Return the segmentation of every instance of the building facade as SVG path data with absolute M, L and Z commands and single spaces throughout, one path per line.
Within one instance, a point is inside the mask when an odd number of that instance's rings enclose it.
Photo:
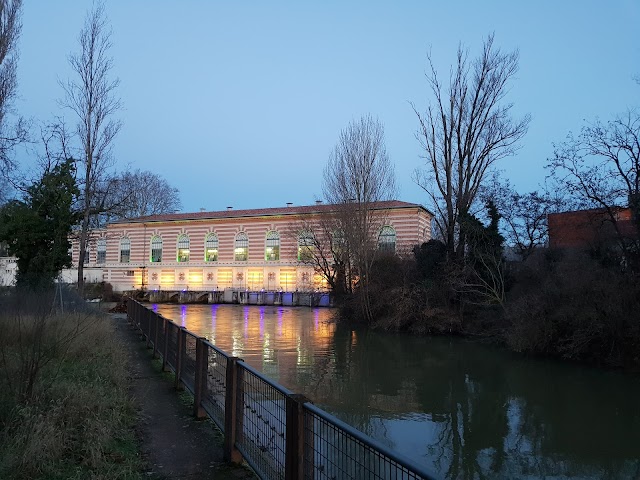
M 138 289 L 172 291 L 176 290 L 205 291 L 232 289 L 245 290 L 301 291 L 324 290 L 328 287 L 323 277 L 317 273 L 308 258 L 309 252 L 313 248 L 312 231 L 301 231 L 301 225 L 316 225 L 336 211 L 336 206 L 319 203 L 306 206 L 243 210 L 228 209 L 223 211 L 157 215 L 112 223 L 102 230 L 94 232 L 88 244 L 84 267 L 86 282 L 103 281 L 111 283 L 115 291 L 125 291 Z M 372 207 L 380 224 L 376 226 L 378 247 L 398 253 L 410 252 L 412 247 L 430 239 L 432 214 L 420 205 L 395 200 L 375 203 Z M 79 243 L 75 241 L 72 248 L 73 264 L 77 266 L 79 259 Z M 73 282 L 76 269 L 65 272 L 64 279 Z
M 630 208 L 612 207 L 610 211 L 603 209 L 591 209 L 548 214 L 549 246 L 553 248 L 592 249 L 600 246 L 611 245 L 621 241 L 630 242 L 638 239 L 638 232 L 633 220 L 633 215 Z

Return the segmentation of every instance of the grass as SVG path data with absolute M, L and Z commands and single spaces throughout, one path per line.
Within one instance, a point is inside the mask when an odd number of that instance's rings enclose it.
M 0 478 L 27 479 L 141 479 L 143 467 L 135 434 L 136 412 L 129 392 L 124 347 L 113 340 L 113 327 L 110 321 L 97 313 L 48 314 L 4 312 L 0 318 Z

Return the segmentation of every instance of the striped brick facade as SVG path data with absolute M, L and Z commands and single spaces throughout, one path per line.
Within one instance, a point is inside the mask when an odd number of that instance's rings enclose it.
M 157 215 L 109 224 L 106 229 L 94 233 L 89 246 L 89 261 L 85 265 L 89 281 L 99 279 L 111 283 L 116 291 L 124 291 L 132 289 L 210 291 L 230 288 L 254 290 L 322 290 L 326 288 L 325 282 L 310 266 L 299 261 L 297 233 L 301 222 L 316 223 L 336 209 L 333 205 L 317 204 L 311 206 Z M 396 234 L 396 252 L 400 254 L 409 252 L 413 246 L 431 239 L 431 214 L 420 205 L 397 201 L 378 202 L 374 208 L 380 215 L 380 226 L 392 226 Z M 276 231 L 280 237 L 279 260 L 267 260 L 265 254 L 267 232 Z M 248 236 L 248 257 L 246 261 L 237 261 L 234 257 L 235 238 L 242 231 Z M 218 261 L 205 261 L 205 236 L 214 232 L 218 238 Z M 178 237 L 184 234 L 189 236 L 189 261 L 178 261 Z M 162 238 L 162 257 L 160 262 L 151 262 L 151 242 L 154 235 Z M 128 262 L 121 262 L 120 251 L 122 237 L 130 240 L 130 257 Z M 98 263 L 97 244 L 100 238 L 106 239 L 106 256 L 103 263 Z M 73 264 L 78 264 L 79 246 L 76 241 L 73 246 Z

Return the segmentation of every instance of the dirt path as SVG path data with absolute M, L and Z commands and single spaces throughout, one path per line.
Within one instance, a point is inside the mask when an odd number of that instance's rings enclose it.
M 159 363 L 152 360 L 151 354 L 138 334 L 128 323 L 125 314 L 110 314 L 118 337 L 129 352 L 130 373 L 132 382 L 132 394 L 139 408 L 138 434 L 141 440 L 141 452 L 148 469 L 149 479 L 252 479 L 256 478 L 251 469 L 223 462 L 223 437 L 210 421 L 196 421 L 191 414 L 192 406 L 174 389 L 172 379 L 160 369 Z

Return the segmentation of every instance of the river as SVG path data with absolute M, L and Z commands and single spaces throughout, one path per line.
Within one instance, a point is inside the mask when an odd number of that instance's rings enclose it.
M 209 340 L 224 351 L 240 357 L 275 381 L 298 393 L 303 393 L 316 404 L 349 424 L 449 479 L 502 478 L 561 479 L 640 478 L 640 376 L 547 360 L 533 359 L 465 339 L 420 337 L 355 329 L 334 322 L 332 309 L 288 308 L 229 305 L 179 305 L 161 304 L 152 306 L 155 311 Z

